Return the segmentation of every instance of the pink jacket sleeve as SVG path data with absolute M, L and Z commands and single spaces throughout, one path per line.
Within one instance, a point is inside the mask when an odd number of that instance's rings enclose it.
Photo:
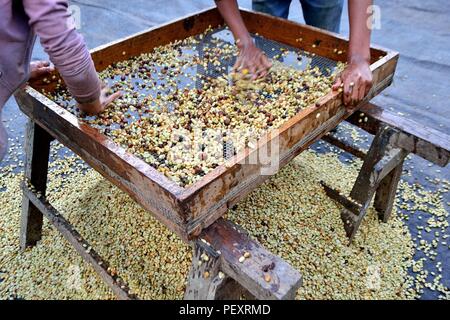
M 30 26 L 36 35 L 40 37 L 41 43 L 51 60 L 62 76 L 69 90 L 78 102 L 89 102 L 98 98 L 100 94 L 101 84 L 95 69 L 92 59 L 82 36 L 77 32 L 70 19 L 67 0 L 22 0 L 25 11 L 29 18 L 29 22 Z

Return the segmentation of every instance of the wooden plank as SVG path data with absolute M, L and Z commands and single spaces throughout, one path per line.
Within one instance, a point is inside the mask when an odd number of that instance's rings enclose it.
M 375 165 L 372 171 L 372 179 L 378 183 L 384 179 L 390 173 L 401 164 L 403 163 L 405 159 L 408 154 L 408 152 L 402 149 L 398 148 L 394 148 L 391 150 L 387 151 L 381 160 L 377 163 Z
M 328 197 L 329 197 L 343 206 L 348 210 L 357 216 L 363 207 L 360 203 L 347 197 L 341 192 L 332 188 L 326 184 L 322 181 L 321 184 L 325 191 Z
M 450 135 L 419 123 L 413 120 L 401 116 L 395 113 L 373 104 L 369 103 L 362 107 L 360 112 L 356 113 L 348 119 L 349 122 L 363 129 L 372 134 L 376 134 L 381 124 L 385 124 L 400 131 L 396 145 L 429 161 L 442 167 L 447 166 L 450 160 Z M 363 119 L 368 121 L 359 121 Z
M 394 169 L 398 170 L 398 166 L 402 164 L 408 153 L 407 151 L 393 147 L 393 143 L 400 132 L 388 126 L 383 125 L 375 137 L 369 150 L 350 194 L 350 198 L 355 200 L 357 203 L 361 203 L 362 207 L 356 216 L 347 209 L 341 210 L 341 218 L 344 223 L 344 227 L 351 243 L 353 240 L 377 190 L 379 185 Z M 382 213 L 384 217 L 388 217 L 391 213 L 386 211 Z M 385 200 L 392 201 L 394 200 L 385 198 Z M 390 209 L 387 205 L 384 209 Z
M 221 285 L 225 276 L 221 277 L 219 276 L 220 266 L 219 254 L 214 250 L 201 242 L 197 241 L 194 243 L 192 264 L 188 278 L 188 282 L 184 298 L 186 300 L 215 300 L 218 289 Z
M 397 131 L 385 126 L 379 132 L 375 137 L 365 159 L 354 186 L 350 195 L 350 197 L 360 203 L 365 203 L 367 198 L 370 198 L 370 194 L 376 190 L 372 190 L 376 184 L 374 173 L 375 166 L 382 160 L 389 145 L 391 138 Z
M 91 247 L 87 241 L 83 239 L 79 233 L 74 229 L 66 219 L 61 216 L 55 208 L 45 201 L 45 197 L 38 198 L 34 192 L 30 190 L 30 185 L 24 183 L 22 187 L 25 196 L 41 214 L 44 214 L 46 217 L 82 257 L 85 261 L 89 263 L 110 288 L 119 299 L 124 300 L 136 299 L 135 294 L 130 294 L 130 290 L 123 280 L 112 272 L 108 267 L 108 263 L 104 261 L 96 251 Z
M 389 219 L 392 213 L 396 195 L 398 184 L 400 180 L 402 174 L 404 161 L 400 162 L 380 183 L 377 190 L 375 195 L 374 206 L 378 213 L 379 219 L 386 223 Z
M 193 257 L 191 269 L 188 278 L 188 284 L 186 290 L 184 300 L 239 300 L 244 292 L 245 291 L 236 281 L 224 274 L 221 270 L 221 264 L 220 253 L 216 252 L 213 248 L 200 240 L 196 240 L 193 244 Z
M 225 274 L 231 277 L 258 299 L 264 300 L 271 299 L 281 300 L 288 299 L 294 299 L 297 291 L 301 284 L 301 276 L 299 272 L 294 269 L 282 259 L 272 254 L 265 249 L 258 243 L 254 241 L 242 230 L 237 226 L 230 222 L 223 219 L 219 219 L 201 234 L 200 239 L 204 239 L 212 247 L 215 252 L 220 252 L 221 268 Z M 250 255 L 247 259 L 243 260 L 242 259 L 246 252 Z
M 36 191 L 45 196 L 47 185 L 47 176 L 51 137 L 46 131 L 41 128 L 34 122 L 30 120 L 27 125 L 25 144 L 25 152 L 26 156 L 25 165 L 25 177 L 33 186 Z M 33 246 L 41 239 L 42 231 L 43 218 L 42 214 L 24 193 L 22 203 L 21 229 L 20 232 L 20 246 L 23 251 L 28 247 Z

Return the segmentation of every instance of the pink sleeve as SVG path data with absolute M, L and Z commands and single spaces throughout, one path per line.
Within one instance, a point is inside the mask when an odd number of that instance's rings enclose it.
M 95 69 L 93 61 L 81 35 L 76 30 L 71 21 L 68 11 L 68 4 L 67 0 L 22 0 L 26 13 L 29 18 L 29 24 L 35 34 L 39 36 L 44 49 L 50 57 L 50 59 L 60 73 L 72 95 L 80 102 L 85 102 L 92 101 L 98 98 L 100 94 L 101 84 Z

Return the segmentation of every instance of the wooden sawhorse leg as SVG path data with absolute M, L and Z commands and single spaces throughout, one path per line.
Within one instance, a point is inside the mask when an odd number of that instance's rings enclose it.
M 46 131 L 34 122 L 29 120 L 26 131 L 25 146 L 26 159 L 25 162 L 25 178 L 28 185 L 30 183 L 36 193 L 44 197 L 46 192 L 48 168 L 50 149 L 50 144 L 53 139 Z M 25 192 L 23 195 L 20 240 L 21 249 L 24 250 L 28 247 L 33 246 L 41 239 L 43 219 L 43 215 L 29 199 Z
M 233 300 L 240 299 L 243 295 L 246 299 L 275 300 L 294 299 L 297 291 L 301 284 L 301 274 L 280 258 L 270 253 L 259 244 L 251 239 L 239 226 L 223 219 L 219 219 L 202 233 L 198 239 L 194 241 L 194 255 L 185 296 L 186 300 L 204 299 L 209 300 Z
M 188 286 L 185 295 L 185 300 L 240 300 L 241 296 L 244 295 L 244 290 L 238 283 L 221 271 L 220 264 L 220 254 L 218 253 L 207 244 L 200 241 L 195 241 L 193 245 L 194 254 L 191 269 L 188 278 Z
M 401 175 L 404 161 L 409 152 L 397 146 L 399 131 L 387 126 L 382 126 L 375 137 L 373 142 L 364 160 L 364 162 L 349 198 L 343 196 L 341 192 L 337 191 L 322 183 L 327 193 L 331 198 L 344 206 L 341 215 L 348 238 L 351 244 L 369 207 L 375 196 L 375 207 L 382 221 L 387 222 L 391 214 L 393 207 L 397 188 Z

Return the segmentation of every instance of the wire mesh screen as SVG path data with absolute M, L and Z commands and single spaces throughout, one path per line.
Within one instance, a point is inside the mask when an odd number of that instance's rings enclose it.
M 252 36 L 257 47 L 263 51 L 270 59 L 278 61 L 284 65 L 299 70 L 304 70 L 309 67 L 318 67 L 321 71 L 323 75 L 328 76 L 334 71 L 337 65 L 336 61 L 323 57 L 315 55 L 297 48 L 292 47 L 263 37 L 258 35 L 252 34 Z M 200 44 L 197 49 L 200 56 L 204 55 L 203 50 L 205 47 L 216 46 L 218 40 L 223 44 L 227 43 L 230 44 L 235 42 L 232 33 L 226 28 L 219 28 L 208 33 L 200 42 Z M 200 73 L 204 73 L 211 77 L 217 77 L 223 75 L 225 72 L 220 72 L 215 68 L 208 68 L 208 70 L 199 70 Z M 236 58 L 231 60 L 223 60 L 222 62 L 225 67 L 226 65 L 226 72 L 230 72 L 235 63 Z

